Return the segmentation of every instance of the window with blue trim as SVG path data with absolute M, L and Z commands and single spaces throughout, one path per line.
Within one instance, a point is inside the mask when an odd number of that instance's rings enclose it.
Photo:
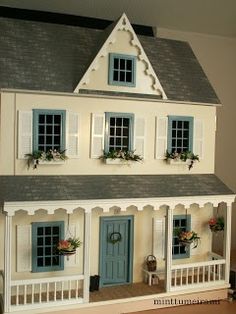
M 136 83 L 136 57 L 134 56 L 129 55 L 117 54 L 110 53 L 109 56 L 109 77 L 108 81 L 110 85 L 118 85 L 134 87 Z
M 174 259 L 183 258 L 187 258 L 191 255 L 190 254 L 189 250 L 186 250 L 185 246 L 181 245 L 179 242 L 178 237 L 176 233 L 177 229 L 179 231 L 189 231 L 191 228 L 191 215 L 174 215 L 173 220 L 173 230 L 172 249 L 172 258 Z
M 134 116 L 133 114 L 123 113 L 106 113 L 106 123 L 105 146 L 105 151 L 107 152 L 123 150 L 124 151 L 128 151 L 133 149 L 133 134 Z
M 64 238 L 64 224 L 63 220 L 58 222 L 42 222 L 32 223 L 32 272 L 42 272 L 62 270 L 64 269 L 64 261 L 63 257 L 59 255 L 56 249 L 57 244 L 60 240 Z
M 193 117 L 177 116 L 169 116 L 168 119 L 168 148 L 167 148 L 169 153 L 173 153 L 175 152 L 179 153 L 187 151 L 192 151 L 193 143 Z
M 34 109 L 33 112 L 33 148 L 35 152 L 37 150 L 46 152 L 50 150 L 50 149 L 54 150 L 61 151 L 65 149 L 65 126 L 66 110 L 40 110 Z

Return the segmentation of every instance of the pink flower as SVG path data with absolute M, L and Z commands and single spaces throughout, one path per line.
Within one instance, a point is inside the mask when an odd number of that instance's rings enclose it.
M 57 248 L 59 249 L 57 250 L 62 250 L 69 249 L 71 247 L 71 243 L 66 240 L 60 240 Z

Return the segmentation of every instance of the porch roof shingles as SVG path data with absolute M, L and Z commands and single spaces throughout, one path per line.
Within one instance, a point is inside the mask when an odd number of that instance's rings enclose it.
M 213 174 L 196 174 L 191 175 L 74 175 L 52 176 L 0 176 L 0 199 L 1 203 L 7 202 L 36 201 L 76 200 L 113 199 L 130 199 L 172 197 L 197 196 L 220 195 L 229 195 L 234 194 L 228 187 Z

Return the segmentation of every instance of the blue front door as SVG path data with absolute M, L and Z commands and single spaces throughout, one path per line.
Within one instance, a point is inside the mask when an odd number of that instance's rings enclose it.
M 130 283 L 132 281 L 133 245 L 133 216 L 125 216 L 123 217 L 102 217 L 100 223 L 100 282 L 101 286 L 115 285 L 120 284 Z

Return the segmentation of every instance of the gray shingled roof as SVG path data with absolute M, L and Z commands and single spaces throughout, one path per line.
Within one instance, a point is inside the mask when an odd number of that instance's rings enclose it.
M 27 21 L 15 19 L 0 17 L 0 88 L 7 88 L 62 92 L 73 92 L 98 50 L 106 39 L 111 27 L 105 31 L 75 26 L 63 25 L 32 21 Z M 178 41 L 154 38 L 146 36 L 139 36 L 141 42 L 146 53 L 152 64 L 169 99 L 179 101 L 200 102 L 213 104 L 220 102 L 192 51 L 190 47 L 187 43 Z
M 5 202 L 24 201 L 73 200 L 111 199 L 140 198 L 148 198 L 171 197 L 222 195 L 235 194 L 214 175 L 210 174 L 195 174 L 193 175 L 101 175 L 80 175 L 48 176 L 0 176 L 0 199 L 1 203 Z

